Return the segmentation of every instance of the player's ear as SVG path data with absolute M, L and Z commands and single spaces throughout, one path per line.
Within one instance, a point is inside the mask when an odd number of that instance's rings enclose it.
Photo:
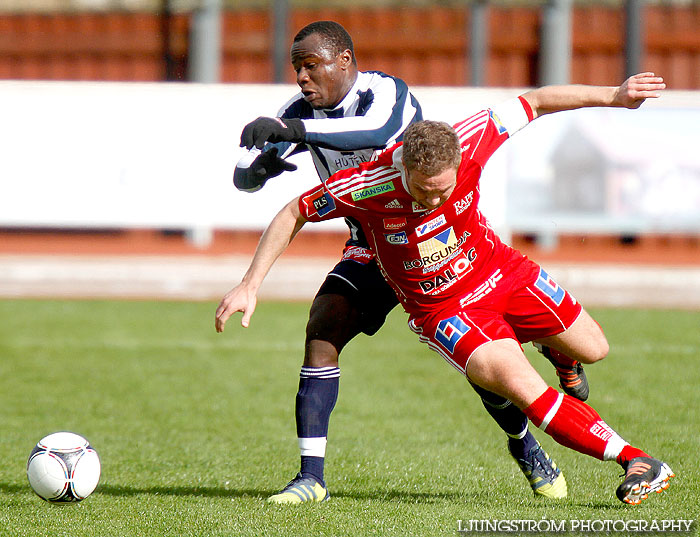
M 338 55 L 338 63 L 340 68 L 345 69 L 349 68 L 353 63 L 353 54 L 351 50 L 346 49 Z

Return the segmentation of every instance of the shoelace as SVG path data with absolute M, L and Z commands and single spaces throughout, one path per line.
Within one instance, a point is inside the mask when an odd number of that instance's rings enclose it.
M 291 486 L 295 485 L 298 482 L 302 479 L 304 479 L 300 476 L 297 476 L 291 480 L 284 488 L 283 490 L 285 490 Z
M 545 467 L 543 463 L 537 455 L 541 452 L 544 458 L 544 454 L 541 449 L 536 451 L 533 455 L 534 460 L 533 471 L 537 468 L 540 468 L 544 472 L 546 476 L 548 476 L 554 473 L 554 469 L 550 464 Z
M 652 467 L 646 463 L 637 463 L 637 465 L 644 465 L 647 467 L 641 472 L 637 472 L 633 475 L 640 475 L 644 473 L 649 470 Z M 631 467 L 628 466 L 624 473 L 619 475 L 619 477 L 627 477 L 627 474 Z
M 579 372 L 577 368 L 565 369 L 561 369 L 557 366 L 556 368 L 557 373 L 561 380 L 568 384 L 573 383 L 575 384 L 580 383 Z

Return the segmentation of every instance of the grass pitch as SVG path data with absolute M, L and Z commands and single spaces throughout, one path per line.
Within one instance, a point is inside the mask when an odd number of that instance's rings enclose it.
M 0 536 L 307 536 L 459 536 L 459 520 L 628 520 L 698 519 L 700 420 L 696 393 L 700 384 L 700 314 L 693 312 L 631 310 L 593 310 L 612 344 L 608 359 L 586 369 L 592 387 L 590 402 L 623 437 L 668 462 L 677 474 L 669 491 L 636 507 L 622 505 L 614 496 L 621 472 L 617 464 L 601 462 L 565 449 L 537 430 L 535 434 L 566 473 L 570 496 L 564 501 L 535 501 L 523 476 L 507 453 L 504 439 L 464 380 L 406 329 L 404 315 L 397 311 L 375 338 L 359 337 L 342 353 L 340 396 L 332 420 L 325 471 L 332 499 L 324 505 L 269 506 L 263 500 L 293 477 L 298 468 L 293 406 L 301 360 L 307 304 L 261 303 L 247 331 L 233 318 L 222 336 L 213 332 L 214 303 L 0 300 L 0 397 L 2 430 L 0 434 Z M 35 442 L 48 433 L 69 429 L 88 437 L 102 459 L 102 479 L 94 495 L 79 504 L 59 506 L 46 503 L 33 494 L 25 478 L 26 459 Z M 528 346 L 528 356 L 551 384 L 556 384 L 553 368 Z

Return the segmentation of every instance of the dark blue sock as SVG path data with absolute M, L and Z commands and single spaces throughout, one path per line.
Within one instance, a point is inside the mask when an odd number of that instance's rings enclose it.
M 301 465 L 300 472 L 303 477 L 313 477 L 325 487 L 324 474 L 324 467 L 325 457 L 303 456 L 302 454 L 301 459 Z
M 299 389 L 296 398 L 296 415 L 297 433 L 301 454 L 301 473 L 303 477 L 313 477 L 325 486 L 324 477 L 325 447 L 330 415 L 337 401 L 340 371 L 338 367 L 324 367 L 320 368 L 302 367 L 300 375 Z
M 532 433 L 528 430 L 522 439 L 518 439 L 509 437 L 508 444 L 509 450 L 512 455 L 517 458 L 522 459 L 528 454 L 530 450 L 538 444 Z
M 509 437 L 508 444 L 509 450 L 512 455 L 517 458 L 523 458 L 536 443 L 534 436 L 528 430 L 528 418 L 521 410 L 507 399 L 473 384 L 471 384 L 480 397 L 485 408 L 500 427 Z

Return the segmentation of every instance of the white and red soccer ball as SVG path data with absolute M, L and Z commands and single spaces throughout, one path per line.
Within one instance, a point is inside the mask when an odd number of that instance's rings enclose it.
M 62 503 L 67 502 L 77 502 L 87 498 L 95 489 L 100 479 L 101 465 L 97 453 L 91 446 L 87 440 L 81 436 L 70 432 L 56 432 L 41 439 L 36 445 L 30 454 L 27 466 L 27 474 L 30 485 L 37 495 L 50 502 Z

